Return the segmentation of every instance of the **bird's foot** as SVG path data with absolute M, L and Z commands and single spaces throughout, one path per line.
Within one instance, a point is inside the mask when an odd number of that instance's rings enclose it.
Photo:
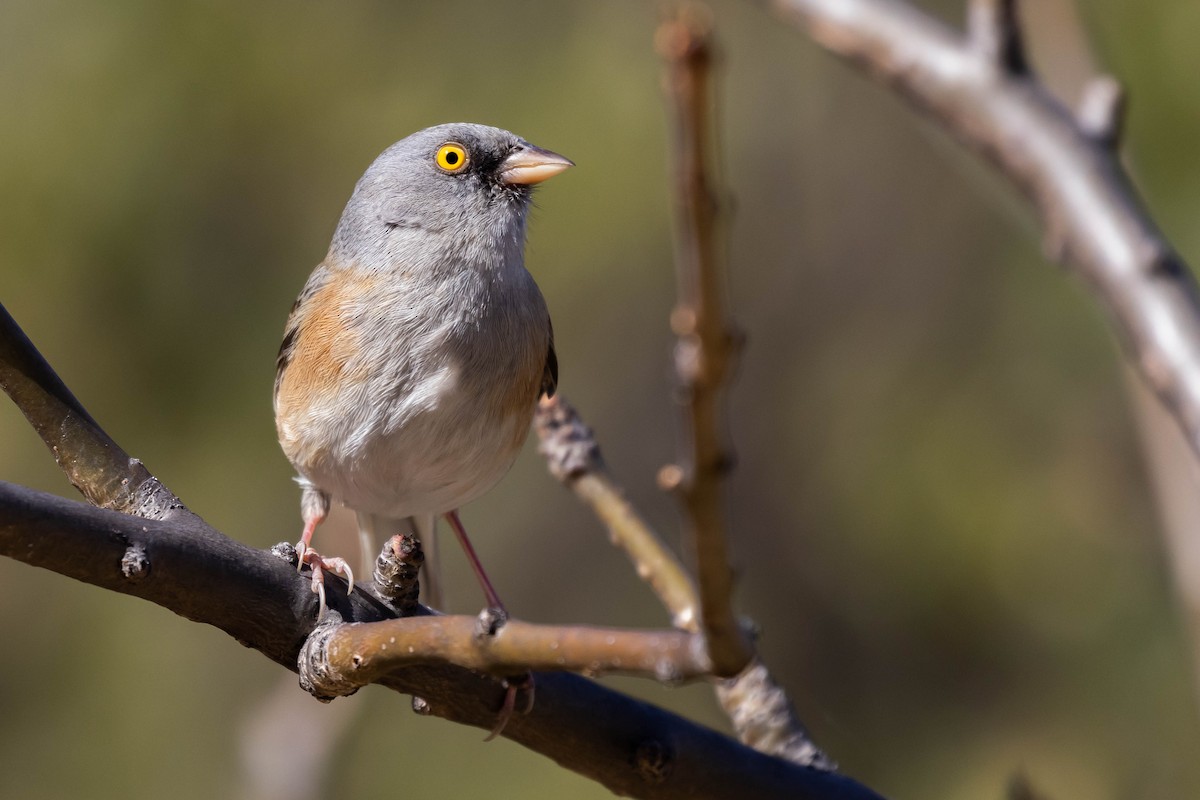
M 498 714 L 496 722 L 491 731 L 484 741 L 490 741 L 500 735 L 508 723 L 516 709 L 518 693 L 525 692 L 525 701 L 521 710 L 521 714 L 527 714 L 533 709 L 535 690 L 535 681 L 532 672 L 527 672 L 520 676 L 510 676 L 503 681 L 506 691 L 504 701 Z
M 352 593 L 354 586 L 354 579 L 352 569 L 346 561 L 339 557 L 327 558 L 322 556 L 303 541 L 297 544 L 298 561 L 297 568 L 299 572 L 306 565 L 310 566 L 312 574 L 311 590 L 319 596 L 319 605 L 318 618 L 324 615 L 326 608 L 326 596 L 324 584 L 326 571 L 339 575 L 347 581 L 347 594 Z

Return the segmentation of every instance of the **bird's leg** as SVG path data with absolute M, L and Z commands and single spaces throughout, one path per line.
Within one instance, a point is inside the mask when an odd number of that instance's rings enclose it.
M 326 608 L 326 598 L 324 586 L 324 574 L 326 570 L 343 576 L 348 583 L 347 593 L 353 591 L 354 582 L 352 570 L 344 558 L 324 558 L 310 546 L 316 527 L 326 518 L 329 508 L 329 496 L 305 480 L 301 479 L 302 492 L 301 507 L 304 526 L 301 539 L 296 546 L 298 557 L 297 570 L 301 571 L 306 564 L 310 566 L 312 574 L 311 590 L 319 596 L 319 606 L 318 617 L 322 616 Z
M 487 575 L 468 537 L 456 509 L 444 514 L 464 551 L 485 595 L 488 606 L 480 617 L 488 620 L 487 629 L 493 633 L 501 627 L 508 618 L 508 612 Z M 489 741 L 500 734 L 510 719 L 516 707 L 516 695 L 522 690 L 527 691 L 527 699 L 523 713 L 527 713 L 532 709 L 534 694 L 534 679 L 531 671 L 519 676 L 510 676 L 504 680 L 506 694 L 495 725 L 484 741 Z
M 483 590 L 488 606 L 495 616 L 499 616 L 501 624 L 508 616 L 507 610 L 483 568 L 468 537 L 456 510 L 445 513 L 446 519 L 453 530 Z

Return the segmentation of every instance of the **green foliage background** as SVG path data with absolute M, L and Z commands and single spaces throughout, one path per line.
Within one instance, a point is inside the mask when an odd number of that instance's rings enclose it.
M 713 7 L 725 53 L 720 78 L 723 168 L 737 205 L 730 232 L 732 301 L 750 341 L 730 403 L 739 462 L 729 495 L 743 609 L 763 626 L 762 649 L 821 744 L 852 774 L 893 798 L 995 798 L 1018 767 L 1052 798 L 1200 797 L 1200 727 L 1189 655 L 1113 338 L 1086 290 L 1043 260 L 1032 219 L 1009 189 L 898 101 L 748 4 L 722 0 Z M 579 163 L 540 191 L 528 259 L 555 316 L 563 391 L 597 429 L 609 463 L 653 522 L 674 532 L 675 507 L 652 486 L 655 470 L 675 453 L 667 316 L 673 301 L 664 117 L 651 39 L 658 9 L 634 2 L 439 3 L 11 0 L 0 5 L 0 298 L 101 423 L 209 522 L 256 547 L 298 538 L 297 492 L 274 438 L 270 406 L 273 361 L 286 314 L 363 168 L 389 143 L 428 124 L 465 119 L 506 127 Z M 0 797 L 237 797 L 241 737 L 261 698 L 291 676 L 222 635 L 153 606 L 0 560 Z M 1199 94 L 1200 5 L 1184 0 L 1095 0 L 1081 17 L 1096 61 L 1127 83 L 1132 97 L 1126 152 L 1151 209 L 1189 262 L 1200 263 Z M 533 621 L 662 626 L 667 618 L 586 513 L 547 476 L 530 446 L 507 480 L 463 515 L 514 613 Z M 361 692 L 328 789 L 335 797 L 607 797 L 606 791 L 506 742 L 481 745 L 482 732 L 412 715 L 402 697 L 375 688 Z M 1065 0 L 1028 3 L 1034 63 L 1072 104 L 1091 68 Z M 0 403 L 0 478 L 70 495 L 72 491 L 16 410 Z M 621 680 L 616 685 L 724 729 L 708 689 Z M 461 558 L 449 555 L 453 609 L 472 612 L 480 601 Z M 355 554 L 344 524 L 319 534 L 324 549 Z M 958 2 L 923 3 L 957 25 Z

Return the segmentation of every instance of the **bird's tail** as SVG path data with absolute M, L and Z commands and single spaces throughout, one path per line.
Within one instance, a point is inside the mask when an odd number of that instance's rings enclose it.
M 421 573 L 422 589 L 422 598 L 426 606 L 438 609 L 443 607 L 443 597 L 438 544 L 436 532 L 437 520 L 436 515 L 431 514 L 408 518 L 413 533 L 421 543 L 425 558 Z
M 397 519 L 368 513 L 356 513 L 364 580 L 373 573 L 377 550 L 387 538 L 400 533 L 406 533 L 416 536 L 421 543 L 425 559 L 420 578 L 422 603 L 433 608 L 440 608 L 442 604 L 441 582 L 438 566 L 438 550 L 436 534 L 436 515 L 428 515 Z

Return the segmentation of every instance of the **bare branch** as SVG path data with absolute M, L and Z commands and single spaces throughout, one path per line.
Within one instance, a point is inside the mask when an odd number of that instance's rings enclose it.
M 674 356 L 689 453 L 671 473 L 678 476 L 676 488 L 683 504 L 686 529 L 694 546 L 702 625 L 717 676 L 734 677 L 750 662 L 754 651 L 732 608 L 733 577 L 726 545 L 721 497 L 722 481 L 733 459 L 718 437 L 723 427 L 723 388 L 733 369 L 739 338 L 726 324 L 722 300 L 722 268 L 717 241 L 717 203 L 708 163 L 711 136 L 709 74 L 712 50 L 708 20 L 698 8 L 689 5 L 661 24 L 656 34 L 657 47 L 666 62 L 665 87 L 673 118 L 677 216 L 676 266 L 679 300 L 670 320 L 678 339 Z
M 1115 151 L 1118 147 L 1123 126 L 1126 103 L 1126 97 L 1122 86 L 1114 77 L 1105 75 L 1092 79 L 1085 88 L 1078 112 L 1078 121 L 1081 131 L 1106 149 Z
M 576 410 L 560 395 L 542 401 L 537 410 L 534 426 L 539 438 L 539 450 L 548 461 L 551 473 L 575 492 L 577 496 L 591 508 L 606 526 L 612 543 L 626 552 L 640 577 L 648 583 L 672 616 L 672 624 L 681 629 L 697 631 L 696 590 L 690 577 L 676 557 L 627 500 L 608 472 L 590 428 L 583 422 Z
M 756 657 L 737 678 L 719 682 L 716 687 L 718 699 L 737 731 L 739 740 L 757 750 L 783 758 L 792 762 L 825 770 L 834 770 L 838 767 L 810 738 L 783 689 L 775 681 L 764 663 Z
M 403 667 L 421 664 L 440 664 L 460 666 L 501 677 L 529 670 L 578 672 L 592 676 L 611 673 L 638 675 L 672 683 L 707 677 L 711 669 L 701 636 L 680 631 L 637 631 L 579 626 L 536 625 L 509 618 L 494 634 L 482 629 L 478 618 L 459 614 L 404 618 L 364 624 L 338 624 L 323 626 L 310 637 L 300 657 L 301 682 L 314 695 L 325 698 L 349 694 Z
M 72 484 L 94 505 L 150 519 L 164 519 L 176 514 L 191 514 L 176 497 L 152 475 L 141 462 L 129 456 L 106 434 L 67 388 L 4 307 L 0 304 L 0 387 L 8 394 L 43 440 Z
M 969 44 L 981 57 L 983 61 L 1001 71 L 1016 75 L 1026 74 L 1028 70 L 1017 12 L 1017 0 L 969 0 L 967 16 L 967 27 Z
M 1072 267 L 1096 292 L 1140 373 L 1182 427 L 1194 456 L 1200 456 L 1200 307 L 1195 280 L 1184 263 L 1150 219 L 1111 147 L 1099 140 L 1039 84 L 1017 75 L 997 76 L 979 68 L 981 55 L 967 40 L 911 6 L 894 0 L 762 0 L 763 4 L 811 35 L 818 43 L 864 69 L 899 92 L 991 162 L 1031 200 L 1042 220 L 1048 256 Z
M 192 517 L 164 521 L 141 519 L 0 482 L 0 554 L 108 589 L 146 599 L 197 622 L 209 623 L 289 669 L 296 670 L 299 650 L 314 627 L 317 600 L 291 560 L 235 542 Z M 529 715 L 514 715 L 503 735 L 621 794 L 648 798 L 739 797 L 878 798 L 876 794 L 849 779 L 792 765 L 756 752 L 724 736 L 575 675 L 543 672 L 537 676 L 537 702 Z M 390 673 L 381 683 L 400 692 L 425 698 L 425 711 L 460 723 L 490 730 L 505 691 L 497 681 L 460 667 L 421 665 Z M 340 580 L 327 582 L 329 608 L 347 622 L 374 622 L 391 618 L 392 611 L 362 590 L 347 596 Z M 142 566 L 136 579 L 125 576 L 121 560 L 134 549 Z

